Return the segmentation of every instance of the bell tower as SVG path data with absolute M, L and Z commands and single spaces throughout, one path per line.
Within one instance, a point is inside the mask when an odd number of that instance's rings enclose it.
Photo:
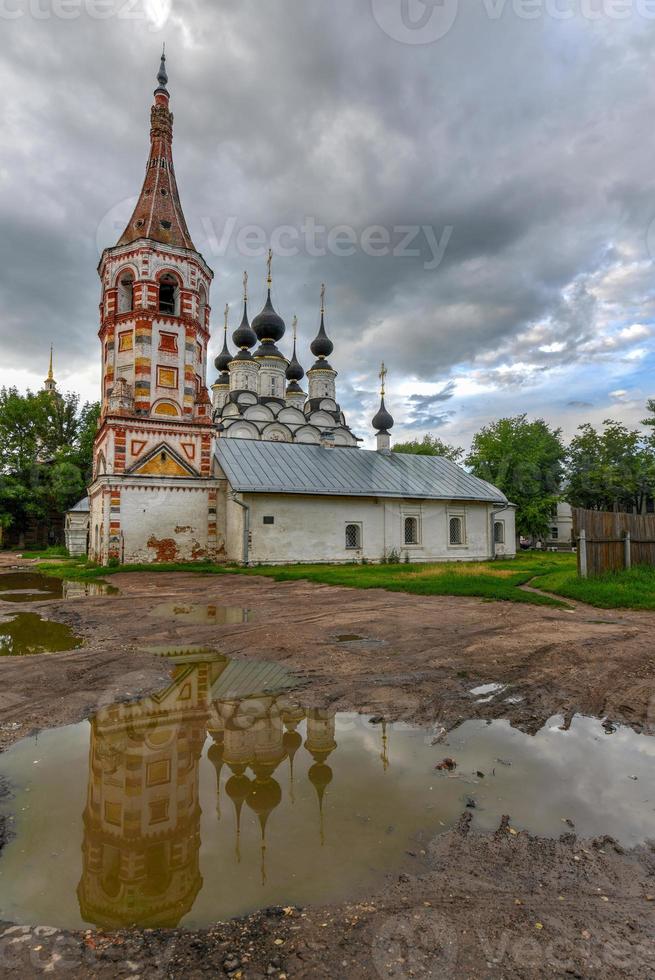
M 210 398 L 206 383 L 210 311 L 209 296 L 213 273 L 193 244 L 182 210 L 172 155 L 173 127 L 165 52 L 162 56 L 151 110 L 150 151 L 143 185 L 132 216 L 115 246 L 104 249 L 98 268 L 101 283 L 100 328 L 102 383 L 102 412 L 94 449 L 94 477 L 91 489 L 90 556 L 98 562 L 216 559 L 219 546 L 216 540 L 216 491 L 211 478 L 212 423 Z

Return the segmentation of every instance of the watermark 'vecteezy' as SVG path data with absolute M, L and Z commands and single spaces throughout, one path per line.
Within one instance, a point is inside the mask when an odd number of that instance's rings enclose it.
M 0 20 L 17 21 L 26 18 L 36 20 L 56 20 L 73 21 L 84 17 L 94 20 L 108 20 L 145 21 L 150 31 L 160 31 L 167 22 L 172 8 L 172 0 L 0 0 Z
M 301 226 L 281 225 L 269 230 L 254 224 L 240 225 L 236 217 L 232 216 L 219 225 L 210 218 L 203 218 L 201 223 L 208 243 L 208 252 L 215 257 L 223 257 L 231 251 L 246 258 L 263 258 L 270 247 L 278 257 L 290 258 L 302 255 L 319 258 L 331 255 L 342 258 L 353 256 L 359 252 L 373 258 L 385 257 L 423 259 L 423 269 L 434 272 L 441 264 L 454 230 L 450 224 L 438 229 L 431 225 L 370 225 L 360 230 L 343 223 L 331 227 L 318 223 L 312 216 L 306 216 Z
M 433 43 L 442 38 L 449 32 L 456 20 L 459 8 L 459 0 L 371 0 L 373 14 L 377 23 L 389 37 L 402 43 L 413 45 L 424 45 Z

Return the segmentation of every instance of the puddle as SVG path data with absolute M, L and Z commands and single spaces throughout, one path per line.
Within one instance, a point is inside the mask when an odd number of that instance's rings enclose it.
M 15 835 L 0 856 L 0 918 L 22 924 L 41 922 L 60 927 L 201 927 L 266 906 L 344 901 L 385 886 L 388 875 L 409 868 L 420 870 L 420 852 L 434 835 L 454 826 L 471 799 L 474 828 L 495 831 L 503 814 L 510 814 L 513 827 L 552 837 L 570 831 L 569 820 L 581 836 L 609 833 L 628 846 L 655 836 L 654 740 L 621 727 L 609 737 L 599 721 L 577 716 L 567 732 L 556 717 L 535 736 L 524 735 L 504 722 L 467 721 L 440 746 L 432 746 L 430 733 L 403 725 L 371 725 L 365 717 L 303 707 L 301 695 L 287 691 L 294 679 L 277 664 L 231 661 L 204 649 L 166 651 L 176 668 L 169 686 L 154 696 L 102 709 L 92 720 L 20 741 L 0 757 L 0 775 L 13 787 L 12 799 L 1 803 Z M 445 754 L 456 761 L 455 771 L 434 771 Z
M 368 639 L 362 635 L 354 634 L 340 634 L 335 637 L 337 643 L 345 643 L 361 641 Z
M 18 614 L 9 619 L 0 621 L 0 656 L 22 656 L 56 652 L 79 648 L 83 643 L 82 639 L 74 634 L 67 625 L 43 619 L 40 615 L 31 612 Z
M 13 572 L 6 574 L 0 574 L 0 600 L 11 602 L 25 602 L 40 601 L 52 599 L 73 599 L 91 596 L 118 594 L 118 589 L 104 582 L 82 582 L 58 579 L 41 573 L 29 572 Z
M 150 614 L 157 617 L 178 619 L 196 625 L 233 625 L 251 622 L 255 618 L 250 609 L 237 606 L 225 606 L 217 604 L 188 604 L 177 602 L 168 602 L 159 604 L 153 608 Z

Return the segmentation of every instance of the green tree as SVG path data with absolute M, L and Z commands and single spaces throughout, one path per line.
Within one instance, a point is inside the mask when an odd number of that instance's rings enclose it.
M 604 430 L 598 431 L 589 423 L 579 427 L 578 433 L 571 442 L 568 452 L 568 486 L 567 497 L 573 506 L 600 510 L 641 511 L 646 497 L 655 493 L 655 456 L 652 440 L 637 430 L 630 430 L 621 423 L 611 420 L 604 420 Z
M 456 463 L 460 461 L 464 454 L 464 449 L 442 441 L 439 437 L 431 434 L 426 434 L 421 441 L 417 439 L 401 443 L 397 443 L 392 447 L 394 452 L 405 454 L 427 455 L 444 457 Z
M 516 525 L 517 535 L 533 538 L 545 537 L 551 524 L 553 511 L 560 497 L 566 451 L 562 441 L 560 429 L 551 429 L 543 419 L 531 421 L 524 415 L 501 419 L 480 430 L 475 436 L 466 463 L 474 475 L 495 485 L 517 506 Z
M 33 520 L 45 520 L 54 515 L 60 515 L 82 496 L 91 474 L 93 440 L 99 415 L 99 404 L 85 404 L 80 410 L 78 396 L 73 394 L 55 395 L 45 392 L 20 394 L 16 388 L 3 388 L 0 392 L 0 527 L 13 527 L 21 534 Z

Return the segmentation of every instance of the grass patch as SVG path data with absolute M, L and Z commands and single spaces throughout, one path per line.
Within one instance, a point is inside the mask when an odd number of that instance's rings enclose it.
M 626 571 L 605 574 L 601 576 L 584 579 L 579 578 L 574 565 L 572 569 L 564 568 L 540 574 L 534 583 L 535 587 L 600 608 L 622 608 L 648 610 L 655 610 L 655 568 L 650 566 L 638 566 Z
M 57 577 L 81 581 L 104 579 L 114 574 L 134 572 L 153 575 L 171 572 L 191 572 L 199 574 L 237 574 L 265 576 L 279 582 L 300 581 L 363 589 L 382 589 L 419 595 L 447 595 L 480 598 L 487 601 L 507 601 L 539 605 L 561 606 L 566 604 L 554 596 L 544 596 L 524 591 L 519 587 L 538 577 L 538 587 L 550 576 L 575 577 L 575 555 L 565 554 L 522 553 L 514 560 L 490 562 L 457 562 L 426 564 L 360 565 L 323 565 L 259 566 L 247 569 L 210 563 L 139 564 L 101 567 L 82 559 L 74 559 L 64 565 L 45 563 L 39 569 Z
M 44 549 L 28 550 L 12 549 L 12 553 L 20 557 L 28 559 L 53 559 L 53 558 L 70 560 L 71 561 L 75 560 L 69 554 L 65 546 L 50 546 Z

